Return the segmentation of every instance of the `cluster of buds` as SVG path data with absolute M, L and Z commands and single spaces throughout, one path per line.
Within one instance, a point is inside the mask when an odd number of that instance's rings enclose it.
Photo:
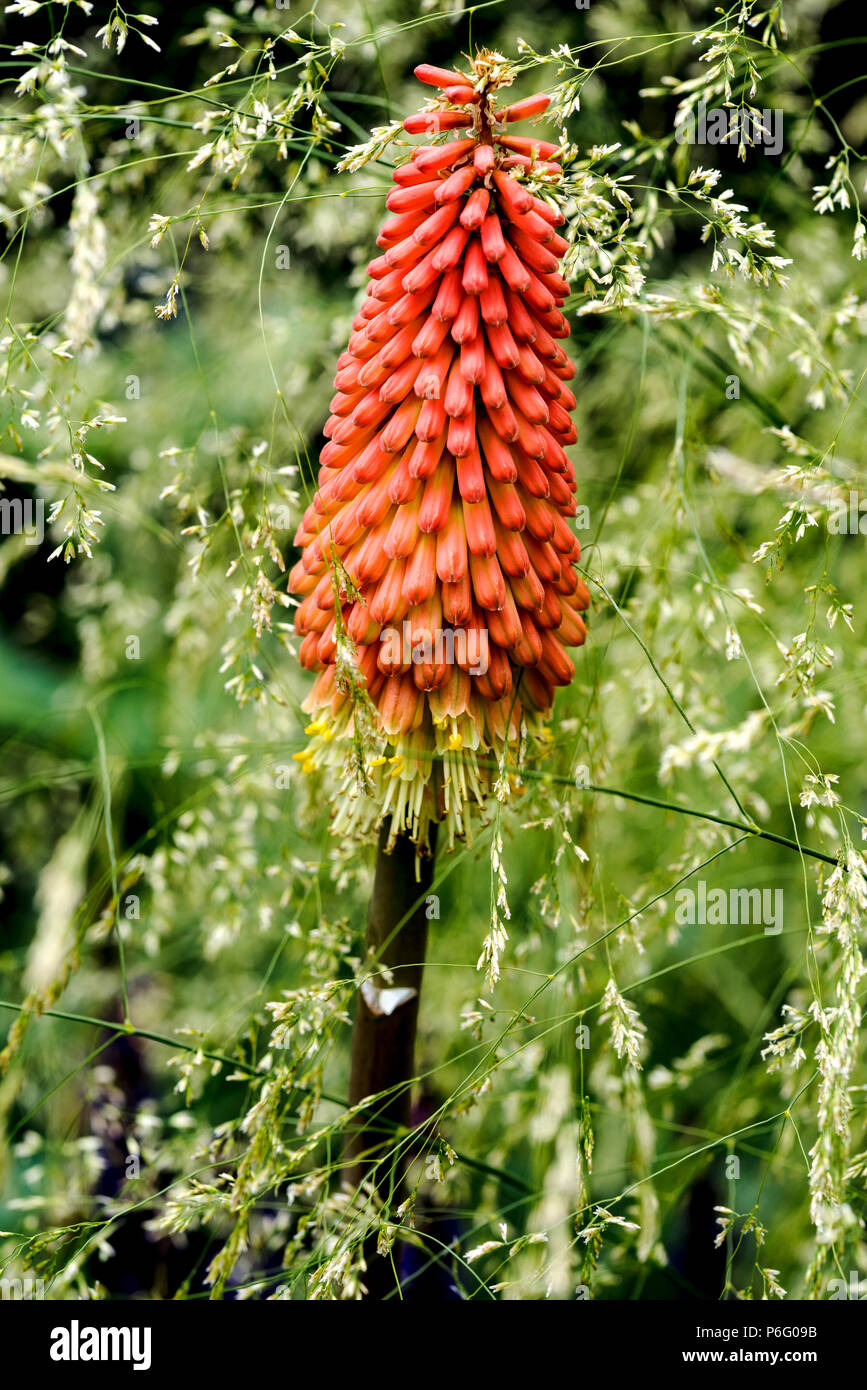
M 335 829 L 373 829 L 384 817 L 423 847 L 431 820 L 447 822 L 449 841 L 468 832 L 468 806 L 503 792 L 528 739 L 545 737 L 556 686 L 569 684 L 575 671 L 566 648 L 583 644 L 589 594 L 575 567 L 581 549 L 566 519 L 576 513 L 575 474 L 564 449 L 576 439 L 571 364 L 559 342 L 570 332 L 561 308 L 569 291 L 558 264 L 567 247 L 555 193 L 563 178 L 557 145 L 511 133 L 514 122 L 543 113 L 550 98 L 538 95 L 497 109 L 491 65 L 479 54 L 472 77 L 423 64 L 415 76 L 441 92 L 426 110 L 404 121 L 407 132 L 447 139 L 418 148 L 395 170 L 386 205 L 392 214 L 377 239 L 383 253 L 369 264 L 367 293 L 338 366 L 316 492 L 294 539 L 302 554 L 289 575 L 289 589 L 300 597 L 296 620 L 302 665 L 319 673 L 307 700 L 309 745 L 298 757 L 307 771 L 331 766 L 343 777 Z

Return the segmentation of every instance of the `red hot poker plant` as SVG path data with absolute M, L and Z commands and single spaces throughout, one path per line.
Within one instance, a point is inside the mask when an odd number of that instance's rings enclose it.
M 574 569 L 581 549 L 566 519 L 576 511 L 574 469 L 564 449 L 575 441 L 573 369 L 560 343 L 570 332 L 561 308 L 569 291 L 558 264 L 567 247 L 555 198 L 563 177 L 556 145 L 512 133 L 516 122 L 543 113 L 550 99 L 540 95 L 506 106 L 493 104 L 503 62 L 484 52 L 476 57 L 471 75 L 422 65 L 415 76 L 438 91 L 429 108 L 403 122 L 407 132 L 447 138 L 418 148 L 395 170 L 377 257 L 368 265 L 369 287 L 338 369 L 316 492 L 294 539 L 303 553 L 290 574 L 290 589 L 301 597 L 296 620 L 302 664 L 319 673 L 304 707 L 312 716 L 309 747 L 299 757 L 305 770 L 332 766 L 344 777 L 335 830 L 373 829 L 385 816 L 389 849 L 400 834 L 425 847 L 431 821 L 445 820 L 450 841 L 468 832 L 468 803 L 483 803 L 510 744 L 545 735 L 556 686 L 569 684 L 575 671 L 566 649 L 584 642 L 588 590 Z M 358 792 L 358 771 L 368 794 Z

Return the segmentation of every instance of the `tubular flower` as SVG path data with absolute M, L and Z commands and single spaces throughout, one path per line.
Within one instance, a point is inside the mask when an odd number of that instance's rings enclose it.
M 390 816 L 392 837 L 405 832 L 423 848 L 431 820 L 445 821 L 450 842 L 469 831 L 468 806 L 508 792 L 507 764 L 531 738 L 544 738 L 556 687 L 571 682 L 575 670 L 566 648 L 583 644 L 589 594 L 575 568 L 581 549 L 566 519 L 576 513 L 575 474 L 564 448 L 575 442 L 573 368 L 560 343 L 570 330 L 561 309 L 569 289 L 558 263 L 567 248 L 555 194 L 562 177 L 556 145 L 512 134 L 513 122 L 544 112 L 545 95 L 495 108 L 496 67 L 480 53 L 472 76 L 422 65 L 415 76 L 440 91 L 433 107 L 403 122 L 410 134 L 449 132 L 444 142 L 420 146 L 396 170 L 367 291 L 337 371 L 316 493 L 294 538 L 302 556 L 290 573 L 289 589 L 300 597 L 296 620 L 302 665 L 319 673 L 307 699 L 309 746 L 299 757 L 305 770 L 332 767 L 343 777 L 335 830 L 371 829 Z

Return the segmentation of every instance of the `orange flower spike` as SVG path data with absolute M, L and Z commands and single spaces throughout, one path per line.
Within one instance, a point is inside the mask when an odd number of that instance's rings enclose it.
M 315 716 L 304 767 L 330 768 L 342 781 L 335 822 L 336 831 L 373 831 L 386 813 L 393 834 L 408 833 L 423 847 L 431 820 L 446 819 L 449 842 L 469 834 L 470 807 L 491 793 L 494 769 L 543 732 L 557 686 L 569 683 L 575 670 L 565 648 L 583 644 L 589 593 L 574 569 L 581 551 L 567 520 L 577 510 L 574 469 L 565 451 L 575 441 L 573 367 L 559 343 L 570 331 L 561 309 L 569 290 L 559 265 L 570 243 L 556 230 L 564 220 L 553 204 L 563 180 L 557 145 L 511 132 L 516 122 L 544 114 L 550 98 L 536 95 L 497 108 L 492 101 L 499 67 L 482 54 L 466 73 L 422 64 L 416 74 L 429 88 L 429 108 L 405 120 L 405 129 L 428 140 L 396 169 L 365 297 L 355 316 L 347 350 L 338 361 L 317 489 L 295 536 L 302 553 L 290 569 L 289 588 L 300 600 L 296 615 L 302 665 L 319 673 L 304 703 Z M 359 796 L 352 770 L 363 728 L 365 793 Z M 355 706 L 366 690 L 370 702 L 363 720 Z

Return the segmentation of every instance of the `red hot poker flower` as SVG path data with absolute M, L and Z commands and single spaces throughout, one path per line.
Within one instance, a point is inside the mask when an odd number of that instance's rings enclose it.
M 317 490 L 294 539 L 301 553 L 288 585 L 300 599 L 296 620 L 302 665 L 319 673 L 304 707 L 313 714 L 308 748 L 299 757 L 306 771 L 330 765 L 343 773 L 335 830 L 372 829 L 390 815 L 392 835 L 407 833 L 423 847 L 431 819 L 446 821 L 450 841 L 468 831 L 467 807 L 509 784 L 496 771 L 527 737 L 544 737 L 556 686 L 569 684 L 575 672 L 566 648 L 584 643 L 588 591 L 575 569 L 581 549 L 566 519 L 577 511 L 575 474 L 565 449 L 575 441 L 573 368 L 560 343 L 570 332 L 561 308 L 569 291 L 558 265 L 567 247 L 555 198 L 561 175 L 558 146 L 512 133 L 515 122 L 543 113 L 550 99 L 539 95 L 496 109 L 489 58 L 479 54 L 471 76 L 422 64 L 415 76 L 438 91 L 434 106 L 403 122 L 408 133 L 456 136 L 420 147 L 396 169 L 365 297 L 337 371 Z M 551 189 L 552 202 L 532 189 Z

